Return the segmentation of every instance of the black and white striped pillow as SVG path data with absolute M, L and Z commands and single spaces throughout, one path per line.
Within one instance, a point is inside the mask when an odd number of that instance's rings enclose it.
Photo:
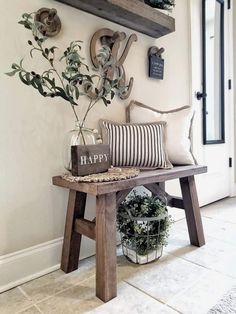
M 143 168 L 171 168 L 172 166 L 168 159 L 165 147 L 165 136 L 166 122 L 134 124 L 126 123 L 120 123 L 104 120 L 100 120 L 100 126 L 102 131 L 103 143 L 110 144 L 111 160 L 112 166 L 133 166 Z

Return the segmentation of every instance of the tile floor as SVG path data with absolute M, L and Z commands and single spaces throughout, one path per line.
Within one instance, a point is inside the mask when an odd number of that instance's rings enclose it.
M 95 297 L 95 261 L 94 257 L 84 260 L 80 264 L 79 270 L 66 275 L 60 270 L 27 283 L 0 295 L 0 314 L 13 314 L 17 313 L 26 314 L 47 314 L 94 313 L 109 314 L 117 313 L 128 314 L 153 314 L 159 313 L 166 314 L 182 313 L 187 314 L 206 314 L 211 307 L 216 304 L 226 291 L 236 284 L 236 269 L 235 265 L 236 255 L 236 198 L 222 200 L 201 209 L 207 244 L 201 248 L 197 248 L 189 244 L 187 229 L 183 211 L 176 209 L 170 210 L 175 222 L 171 230 L 169 245 L 165 248 L 163 256 L 159 261 L 143 266 L 138 266 L 127 261 L 122 255 L 118 248 L 118 297 L 105 304 Z

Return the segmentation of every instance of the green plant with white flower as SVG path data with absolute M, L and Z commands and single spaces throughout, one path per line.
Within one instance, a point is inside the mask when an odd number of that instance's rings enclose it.
M 34 69 L 30 70 L 26 69 L 23 64 L 23 59 L 18 63 L 13 63 L 11 72 L 5 73 L 9 76 L 13 76 L 18 75 L 22 83 L 35 89 L 44 97 L 59 97 L 69 103 L 75 116 L 76 121 L 80 122 L 82 128 L 91 109 L 101 100 L 104 102 L 105 106 L 110 104 L 116 93 L 121 94 L 125 92 L 128 87 L 119 85 L 120 79 L 119 77 L 112 80 L 107 79 L 107 73 L 114 64 L 110 49 L 106 46 L 102 47 L 98 53 L 97 58 L 99 65 L 98 69 L 93 68 L 92 75 L 88 65 L 84 62 L 84 58 L 81 55 L 81 40 L 72 41 L 65 50 L 63 55 L 58 60 L 56 57 L 56 50 L 59 48 L 55 46 L 46 46 L 47 37 L 45 35 L 42 24 L 34 21 L 35 13 L 28 14 L 24 13 L 19 23 L 32 32 L 32 38 L 27 42 L 30 49 L 29 54 L 31 58 L 39 57 L 45 59 L 50 67 L 38 74 Z M 79 117 L 76 109 L 79 105 L 81 96 L 86 96 L 88 100 L 87 108 L 83 117 Z M 63 64 L 64 70 L 60 71 L 57 66 L 58 62 Z
M 140 255 L 146 255 L 154 250 L 158 249 L 159 247 L 167 245 L 167 240 L 169 235 L 169 231 L 172 221 L 171 217 L 169 216 L 166 204 L 157 197 L 151 197 L 146 194 L 140 195 L 134 192 L 123 202 L 122 202 L 118 209 L 117 218 L 117 229 L 122 235 L 122 244 L 135 251 Z

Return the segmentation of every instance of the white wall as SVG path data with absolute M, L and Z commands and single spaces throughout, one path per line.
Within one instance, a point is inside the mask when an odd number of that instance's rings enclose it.
M 32 60 L 28 57 L 29 47 L 27 43 L 31 33 L 16 23 L 23 12 L 32 12 L 42 7 L 56 7 L 62 22 L 62 31 L 58 36 L 49 40 L 63 50 L 70 41 L 79 39 L 84 41 L 84 54 L 89 61 L 89 41 L 94 32 L 101 28 L 106 27 L 130 34 L 134 31 L 54 1 L 46 0 L 14 0 L 14 4 L 10 1 L 0 0 L 0 10 L 3 14 L 0 23 L 0 36 L 1 40 L 0 63 L 1 74 L 0 79 L 1 104 L 0 109 L 0 232 L 0 257 L 39 244 L 62 237 L 64 226 L 68 191 L 52 186 L 51 177 L 63 172 L 61 157 L 62 144 L 64 135 L 69 129 L 73 128 L 74 118 L 68 103 L 60 99 L 50 99 L 41 97 L 35 90 L 24 85 L 16 78 L 10 78 L 2 74 L 10 69 L 10 65 L 24 57 L 26 66 L 32 69 L 31 64 L 35 64 L 37 69 L 43 69 L 41 58 Z M 172 108 L 188 104 L 190 100 L 189 35 L 188 9 L 187 0 L 178 0 L 173 15 L 176 19 L 176 32 L 157 40 L 137 32 L 138 42 L 134 43 L 128 56 L 125 65 L 127 75 L 135 78 L 133 90 L 130 98 L 136 99 L 161 109 Z M 129 101 L 120 101 L 117 97 L 107 109 L 101 102 L 87 120 L 87 126 L 96 128 L 98 119 L 104 117 L 118 121 L 125 121 L 125 106 Z M 154 45 L 165 48 L 165 77 L 163 82 L 147 78 L 147 51 L 149 47 Z M 81 108 L 87 103 L 85 97 L 81 102 Z M 90 199 L 92 205 L 94 200 Z

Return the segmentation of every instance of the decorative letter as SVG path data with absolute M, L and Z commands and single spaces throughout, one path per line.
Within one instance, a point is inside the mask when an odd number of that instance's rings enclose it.
M 114 60 L 115 64 L 108 69 L 106 79 L 113 80 L 115 75 L 121 77 L 120 81 L 119 83 L 120 87 L 124 87 L 128 85 L 127 89 L 120 95 L 120 99 L 127 99 L 130 95 L 132 89 L 133 83 L 133 77 L 131 77 L 127 85 L 126 80 L 125 70 L 123 64 L 128 54 L 130 48 L 133 42 L 137 41 L 137 35 L 133 34 L 130 36 L 122 53 L 118 53 L 120 48 L 120 43 L 127 38 L 125 32 L 115 32 L 110 29 L 104 28 L 94 33 L 90 45 L 90 53 L 92 62 L 94 67 L 98 68 L 99 64 L 96 58 L 96 44 L 98 40 L 103 45 L 107 45 L 111 49 L 112 59 Z
M 98 158 L 98 155 L 94 155 L 93 157 L 94 159 L 94 163 L 96 163 Z
M 99 161 L 101 164 L 103 157 L 103 155 L 101 154 L 99 154 Z
M 81 156 L 81 165 L 86 165 L 87 164 L 87 160 L 86 156 Z

